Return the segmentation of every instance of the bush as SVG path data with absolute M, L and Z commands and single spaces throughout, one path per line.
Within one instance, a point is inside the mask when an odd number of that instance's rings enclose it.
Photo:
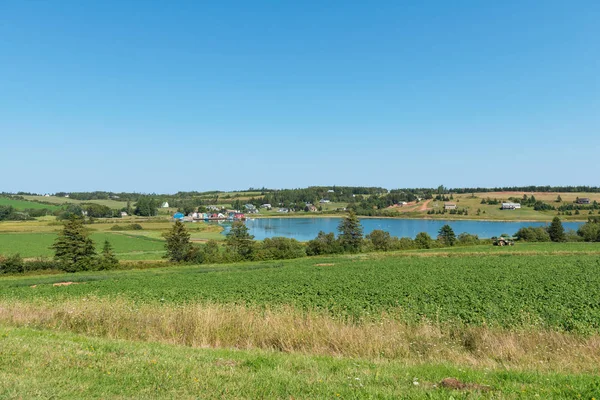
M 382 230 L 374 230 L 370 233 L 365 238 L 371 242 L 374 250 L 379 251 L 388 251 L 392 249 L 392 239 L 390 233 Z
M 414 240 L 415 244 L 418 249 L 429 249 L 435 246 L 433 240 L 430 235 L 425 232 L 421 232 L 419 233 L 418 233 Z
M 139 230 L 143 230 L 143 228 L 140 224 L 136 223 L 131 224 L 121 225 L 116 224 L 109 228 L 113 231 L 120 231 Z
M 32 261 L 26 261 L 24 264 L 23 272 L 41 271 L 46 270 L 61 270 L 61 264 L 55 260 L 49 259 L 40 258 Z
M 529 242 L 551 242 L 550 236 L 547 231 L 544 227 L 525 227 L 520 229 L 516 232 L 515 237 L 519 240 Z
M 0 273 L 6 274 L 11 273 L 22 273 L 24 270 L 24 263 L 22 259 L 19 254 L 17 254 L 4 258 L 0 258 Z
M 276 260 L 300 258 L 306 256 L 306 252 L 304 246 L 299 242 L 297 240 L 283 237 L 275 237 L 270 239 L 268 238 L 261 243 L 257 245 L 255 259 L 269 259 Z
M 462 246 L 469 246 L 476 245 L 480 244 L 480 240 L 478 236 L 466 233 L 462 233 L 458 235 L 457 240 L 457 245 Z
M 415 249 L 418 247 L 417 246 L 414 240 L 408 237 L 396 238 L 398 237 L 393 237 L 391 242 L 391 246 L 392 250 L 406 250 Z
M 334 233 L 327 233 L 320 231 L 315 239 L 312 240 L 307 243 L 306 251 L 307 255 L 312 256 L 316 255 L 337 254 L 342 252 L 342 248 L 336 239 Z
M 578 229 L 577 233 L 584 241 L 589 242 L 600 242 L 600 223 L 597 218 L 590 218 L 587 223 L 583 225 Z

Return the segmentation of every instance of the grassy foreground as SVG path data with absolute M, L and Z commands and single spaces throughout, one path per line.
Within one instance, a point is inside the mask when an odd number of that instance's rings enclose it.
M 547 399 L 582 398 L 592 399 L 600 390 L 600 380 L 591 374 L 565 375 L 504 369 L 485 370 L 445 365 L 407 365 L 401 361 L 381 360 L 377 361 L 296 354 L 285 354 L 269 351 L 245 351 L 225 349 L 192 349 L 180 346 L 112 340 L 23 328 L 0 328 L 0 398 L 231 398 L 235 399 L 280 398 L 308 399 L 321 398 L 432 398 L 437 399 L 460 398 L 543 398 Z M 468 386 L 462 389 L 447 388 L 440 384 L 442 380 L 451 376 Z

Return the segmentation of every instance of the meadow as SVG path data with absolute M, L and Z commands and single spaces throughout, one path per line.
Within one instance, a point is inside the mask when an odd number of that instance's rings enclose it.
M 64 197 L 50 196 L 49 197 L 43 196 L 26 195 L 21 196 L 28 201 L 33 202 L 39 202 L 50 203 L 58 206 L 67 203 L 77 204 L 88 203 L 93 203 L 106 206 L 110 208 L 118 210 L 127 207 L 127 202 L 109 199 L 105 200 L 78 200 Z M 43 204 L 41 205 L 48 206 L 47 204 Z
M 97 250 L 101 250 L 105 240 L 110 242 L 118 259 L 123 260 L 162 260 L 164 253 L 164 240 L 162 235 L 172 226 L 167 219 L 135 218 L 123 218 L 121 219 L 101 219 L 96 223 L 85 226 L 90 232 L 91 239 L 95 242 Z M 0 255 L 8 255 L 19 254 L 25 258 L 52 257 L 54 253 L 50 248 L 62 226 L 54 220 L 39 220 L 35 221 L 0 222 Z M 223 240 L 222 227 L 210 224 L 200 223 L 188 225 L 188 230 L 194 242 L 203 242 L 209 240 Z M 112 231 L 113 226 L 125 226 L 134 223 L 142 225 L 142 230 Z
M 0 206 L 12 206 L 15 210 L 34 209 L 48 209 L 53 211 L 59 209 L 58 205 L 47 204 L 43 204 L 35 202 L 30 201 L 13 199 L 5 197 L 0 197 Z

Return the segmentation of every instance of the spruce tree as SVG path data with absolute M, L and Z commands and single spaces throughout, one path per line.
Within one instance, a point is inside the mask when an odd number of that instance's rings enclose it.
M 450 226 L 450 225 L 445 224 L 447 225 L 442 226 L 439 231 L 438 234 L 438 240 L 444 244 L 449 246 L 453 246 L 455 244 L 456 240 L 456 236 L 453 230 Z
M 112 247 L 109 241 L 105 240 L 103 248 L 101 255 L 100 264 L 100 269 L 106 270 L 115 269 L 119 264 L 118 260 L 114 254 Z
M 551 240 L 554 242 L 562 242 L 566 240 L 564 228 L 561 222 L 560 218 L 556 217 L 555 216 L 547 230 Z
M 228 248 L 244 260 L 251 259 L 254 251 L 254 241 L 253 243 L 254 236 L 249 234 L 247 226 L 241 221 L 235 221 L 227 235 L 226 244 Z
M 165 247 L 166 251 L 165 257 L 174 262 L 181 262 L 186 261 L 189 256 L 192 246 L 190 239 L 190 235 L 181 221 L 176 221 L 171 230 L 164 234 L 166 241 Z
M 361 248 L 363 240 L 363 230 L 359 219 L 354 211 L 350 210 L 348 214 L 340 223 L 338 227 L 339 236 L 338 240 L 344 251 L 351 252 L 359 252 Z
M 60 262 L 62 269 L 67 272 L 75 272 L 88 270 L 92 268 L 96 260 L 96 253 L 93 241 L 89 237 L 81 218 L 70 218 L 64 225 L 63 229 L 59 234 L 55 242 L 51 248 L 55 250 L 55 259 Z

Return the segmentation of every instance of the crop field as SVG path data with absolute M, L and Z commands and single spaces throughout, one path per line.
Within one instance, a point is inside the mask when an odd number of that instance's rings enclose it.
M 36 202 L 21 200 L 12 199 L 4 197 L 0 197 L 0 206 L 13 206 L 16 210 L 33 209 L 44 209 L 55 210 L 59 208 L 59 207 L 55 205 L 41 204 Z
M 424 319 L 453 323 L 498 326 L 508 328 L 532 325 L 567 331 L 600 332 L 600 307 L 596 304 L 600 294 L 600 262 L 597 255 L 544 255 L 512 256 L 505 254 L 456 257 L 397 257 L 385 255 L 315 259 L 311 258 L 290 261 L 210 266 L 171 267 L 147 271 L 120 272 L 117 280 L 111 272 L 80 273 L 75 276 L 63 275 L 42 278 L 26 277 L 0 281 L 0 298 L 30 299 L 40 297 L 52 299 L 83 297 L 93 294 L 102 297 L 119 296 L 138 303 L 162 302 L 175 304 L 198 303 L 244 304 L 248 306 L 269 307 L 289 306 L 304 311 L 323 310 L 335 317 L 358 319 L 389 313 L 408 322 L 416 322 Z M 69 279 L 87 283 L 58 290 L 48 283 Z M 117 253 L 130 240 L 140 239 L 117 235 L 123 242 L 114 242 Z M 147 250 L 158 250 L 154 243 L 149 240 Z M 33 291 L 30 285 L 38 285 Z

